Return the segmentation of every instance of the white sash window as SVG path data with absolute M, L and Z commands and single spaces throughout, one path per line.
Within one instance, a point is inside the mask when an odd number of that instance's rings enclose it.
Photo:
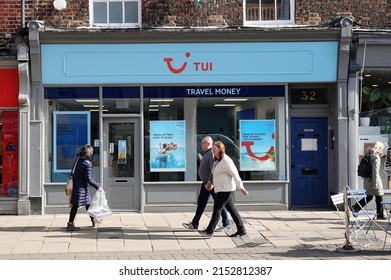
M 111 28 L 136 28 L 141 26 L 141 0 L 91 0 L 91 22 L 92 26 L 106 27 Z
M 250 26 L 269 25 L 273 26 L 290 25 L 294 24 L 294 0 L 244 0 L 243 6 L 244 22 L 244 26 Z

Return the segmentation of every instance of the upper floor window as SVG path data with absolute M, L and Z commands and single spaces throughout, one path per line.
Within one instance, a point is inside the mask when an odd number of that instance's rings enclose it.
M 141 27 L 141 0 L 92 0 L 92 5 L 91 9 L 92 13 L 92 25 L 97 26 L 114 28 L 129 27 Z
M 290 25 L 294 23 L 294 13 L 293 15 L 294 0 L 244 0 L 244 26 L 269 25 Z

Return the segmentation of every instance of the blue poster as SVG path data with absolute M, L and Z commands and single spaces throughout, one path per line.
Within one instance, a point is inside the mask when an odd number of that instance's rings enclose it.
M 272 171 L 276 170 L 275 141 L 275 120 L 240 120 L 240 171 Z
M 118 140 L 118 164 L 126 164 L 127 162 L 127 149 L 126 140 Z
M 150 121 L 150 168 L 151 172 L 162 172 L 185 171 L 185 150 L 186 146 L 185 137 L 185 121 L 181 120 L 182 121 Z
M 72 111 L 70 112 L 53 112 L 53 129 L 54 133 L 53 146 L 53 172 L 70 172 L 75 159 L 77 151 L 79 147 L 90 143 L 90 112 L 84 111 Z

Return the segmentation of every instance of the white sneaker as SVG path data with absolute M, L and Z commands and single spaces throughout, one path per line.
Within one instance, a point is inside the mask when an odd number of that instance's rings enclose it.
M 190 223 L 182 223 L 183 226 L 188 229 L 193 230 L 197 230 L 196 227 L 195 229 L 192 223 L 193 222 L 188 222 Z
M 221 226 L 219 227 L 214 231 L 219 232 L 227 231 L 231 230 L 232 226 L 231 228 L 231 225 L 227 225 L 229 226 Z

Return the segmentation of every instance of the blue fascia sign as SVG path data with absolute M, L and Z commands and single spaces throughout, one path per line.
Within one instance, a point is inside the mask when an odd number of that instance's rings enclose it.
M 309 82 L 335 82 L 337 70 L 338 42 L 257 42 L 235 43 L 199 43 L 195 44 L 175 43 L 141 44 L 42 44 L 41 48 L 42 60 L 42 77 L 44 85 L 85 84 L 135 84 L 139 85 L 168 84 L 196 84 L 271 83 Z M 208 93 L 205 89 L 204 96 Z

